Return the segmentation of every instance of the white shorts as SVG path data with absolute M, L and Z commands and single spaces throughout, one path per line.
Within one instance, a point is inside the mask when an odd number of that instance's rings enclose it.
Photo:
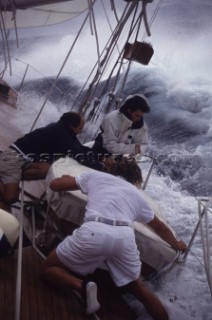
M 72 235 L 66 237 L 57 247 L 56 252 L 59 259 L 68 269 L 80 275 L 84 276 L 95 271 L 104 261 L 113 280 L 118 287 L 125 285 L 139 278 L 141 268 L 141 264 L 139 254 L 135 240 L 135 235 L 132 228 L 125 226 L 113 226 L 94 221 L 84 223 L 81 227 L 75 230 Z

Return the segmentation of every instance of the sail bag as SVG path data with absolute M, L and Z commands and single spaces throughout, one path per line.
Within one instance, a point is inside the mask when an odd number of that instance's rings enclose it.
M 142 42 L 136 41 L 132 44 L 131 44 L 127 42 L 124 49 L 124 58 L 128 60 L 135 61 L 145 65 L 147 65 L 151 59 L 154 52 L 154 50 L 150 44 L 145 42 Z

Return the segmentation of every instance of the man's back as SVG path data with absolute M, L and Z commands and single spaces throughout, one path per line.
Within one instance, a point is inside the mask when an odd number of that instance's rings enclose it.
M 129 221 L 131 223 L 136 220 L 145 222 L 147 223 L 152 220 L 154 216 L 153 212 L 142 196 L 142 193 L 133 185 L 120 177 L 116 177 L 110 174 L 101 172 L 88 172 L 76 178 L 77 183 L 82 191 L 88 195 L 88 203 L 86 209 L 86 217 L 95 215 L 102 216 L 107 218 L 114 219 Z
M 36 161 L 45 161 L 51 162 L 55 161 L 58 157 L 64 157 L 72 153 L 75 155 L 87 151 L 87 148 L 82 145 L 77 138 L 75 133 L 67 126 L 57 122 L 58 123 L 53 123 L 41 128 L 35 130 L 18 139 L 18 140 L 13 143 L 26 155 L 30 155 Z

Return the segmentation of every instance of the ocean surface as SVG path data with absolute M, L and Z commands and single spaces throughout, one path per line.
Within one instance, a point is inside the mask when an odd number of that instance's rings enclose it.
M 128 94 L 141 93 L 147 97 L 152 111 L 145 118 L 149 131 L 149 154 L 155 158 L 156 163 L 148 183 L 146 190 L 157 202 L 163 214 L 181 239 L 188 244 L 191 238 L 198 220 L 198 197 L 212 197 L 212 66 L 211 62 L 212 52 L 212 4 L 210 0 L 195 0 L 181 1 L 168 0 L 163 2 L 151 26 L 151 37 L 144 39 L 152 44 L 155 52 L 149 66 L 143 66 L 135 62 L 130 71 L 122 96 L 124 99 Z M 6 132 L 8 141 L 13 141 L 17 136 L 29 132 L 44 102 L 44 96 L 48 91 L 55 76 L 60 69 L 74 38 L 74 34 L 69 35 L 66 28 L 64 35 L 55 37 L 50 29 L 43 35 L 35 30 L 29 34 L 25 31 L 20 34 L 19 48 L 17 49 L 11 32 L 11 54 L 13 73 L 12 79 L 6 75 L 12 84 L 18 88 L 27 65 L 30 65 L 18 103 L 18 109 L 11 112 L 1 111 L 1 133 Z M 212 320 L 212 300 L 204 268 L 203 247 L 200 229 L 199 228 L 186 260 L 158 279 L 146 282 L 165 304 L 170 315 L 170 320 Z M 39 127 L 58 119 L 63 112 L 78 107 L 74 104 L 89 71 L 90 64 L 95 61 L 95 51 L 86 32 L 82 32 L 81 43 L 65 67 L 57 84 L 35 125 Z M 94 122 L 88 119 L 81 140 L 85 142 L 92 140 L 96 134 L 104 114 L 115 108 L 115 102 L 111 101 L 108 109 L 108 95 L 106 94 Z M 137 310 L 138 320 L 146 320 L 150 319 L 143 306 L 128 296 L 131 305 Z M 212 240 L 212 219 L 210 211 L 208 215 L 209 245 Z M 148 171 L 148 165 L 140 163 L 145 177 Z M 204 226 L 201 234 L 207 233 Z M 159 1 L 155 2 L 151 14 Z M 7 125 L 5 121 L 5 113 L 7 118 Z M 211 248 L 209 256 L 211 261 Z

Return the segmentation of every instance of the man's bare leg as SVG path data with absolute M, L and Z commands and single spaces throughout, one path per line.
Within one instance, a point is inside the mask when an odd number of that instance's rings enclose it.
M 0 181 L 0 208 L 6 211 L 11 212 L 10 204 L 15 203 L 17 200 L 18 202 L 19 194 L 19 185 L 15 183 L 6 184 L 2 184 Z
M 88 315 L 94 313 L 99 310 L 100 306 L 97 297 L 97 287 L 95 283 L 90 281 L 86 283 L 83 281 L 83 277 L 73 273 L 62 264 L 56 254 L 56 250 L 54 250 L 47 258 L 43 265 L 41 272 L 41 277 L 42 279 L 51 283 L 57 285 L 69 288 L 73 290 L 78 291 L 85 305 L 83 306 L 85 307 L 84 312 Z
M 11 209 L 10 205 L 9 205 L 5 203 L 1 200 L 1 196 L 0 199 L 0 209 L 4 210 L 10 213 L 11 213 Z
M 144 286 L 143 282 L 140 278 L 132 282 L 127 285 L 128 290 L 139 300 L 140 300 L 148 312 L 152 317 L 155 320 L 169 320 L 167 312 L 162 304 L 155 294 L 152 293 L 149 289 Z
M 82 286 L 83 280 L 79 278 L 74 275 L 62 264 L 57 256 L 56 251 L 57 250 L 53 250 L 44 262 L 41 272 L 41 276 L 42 280 L 46 281 L 53 284 L 66 287 L 80 291 L 82 290 Z

